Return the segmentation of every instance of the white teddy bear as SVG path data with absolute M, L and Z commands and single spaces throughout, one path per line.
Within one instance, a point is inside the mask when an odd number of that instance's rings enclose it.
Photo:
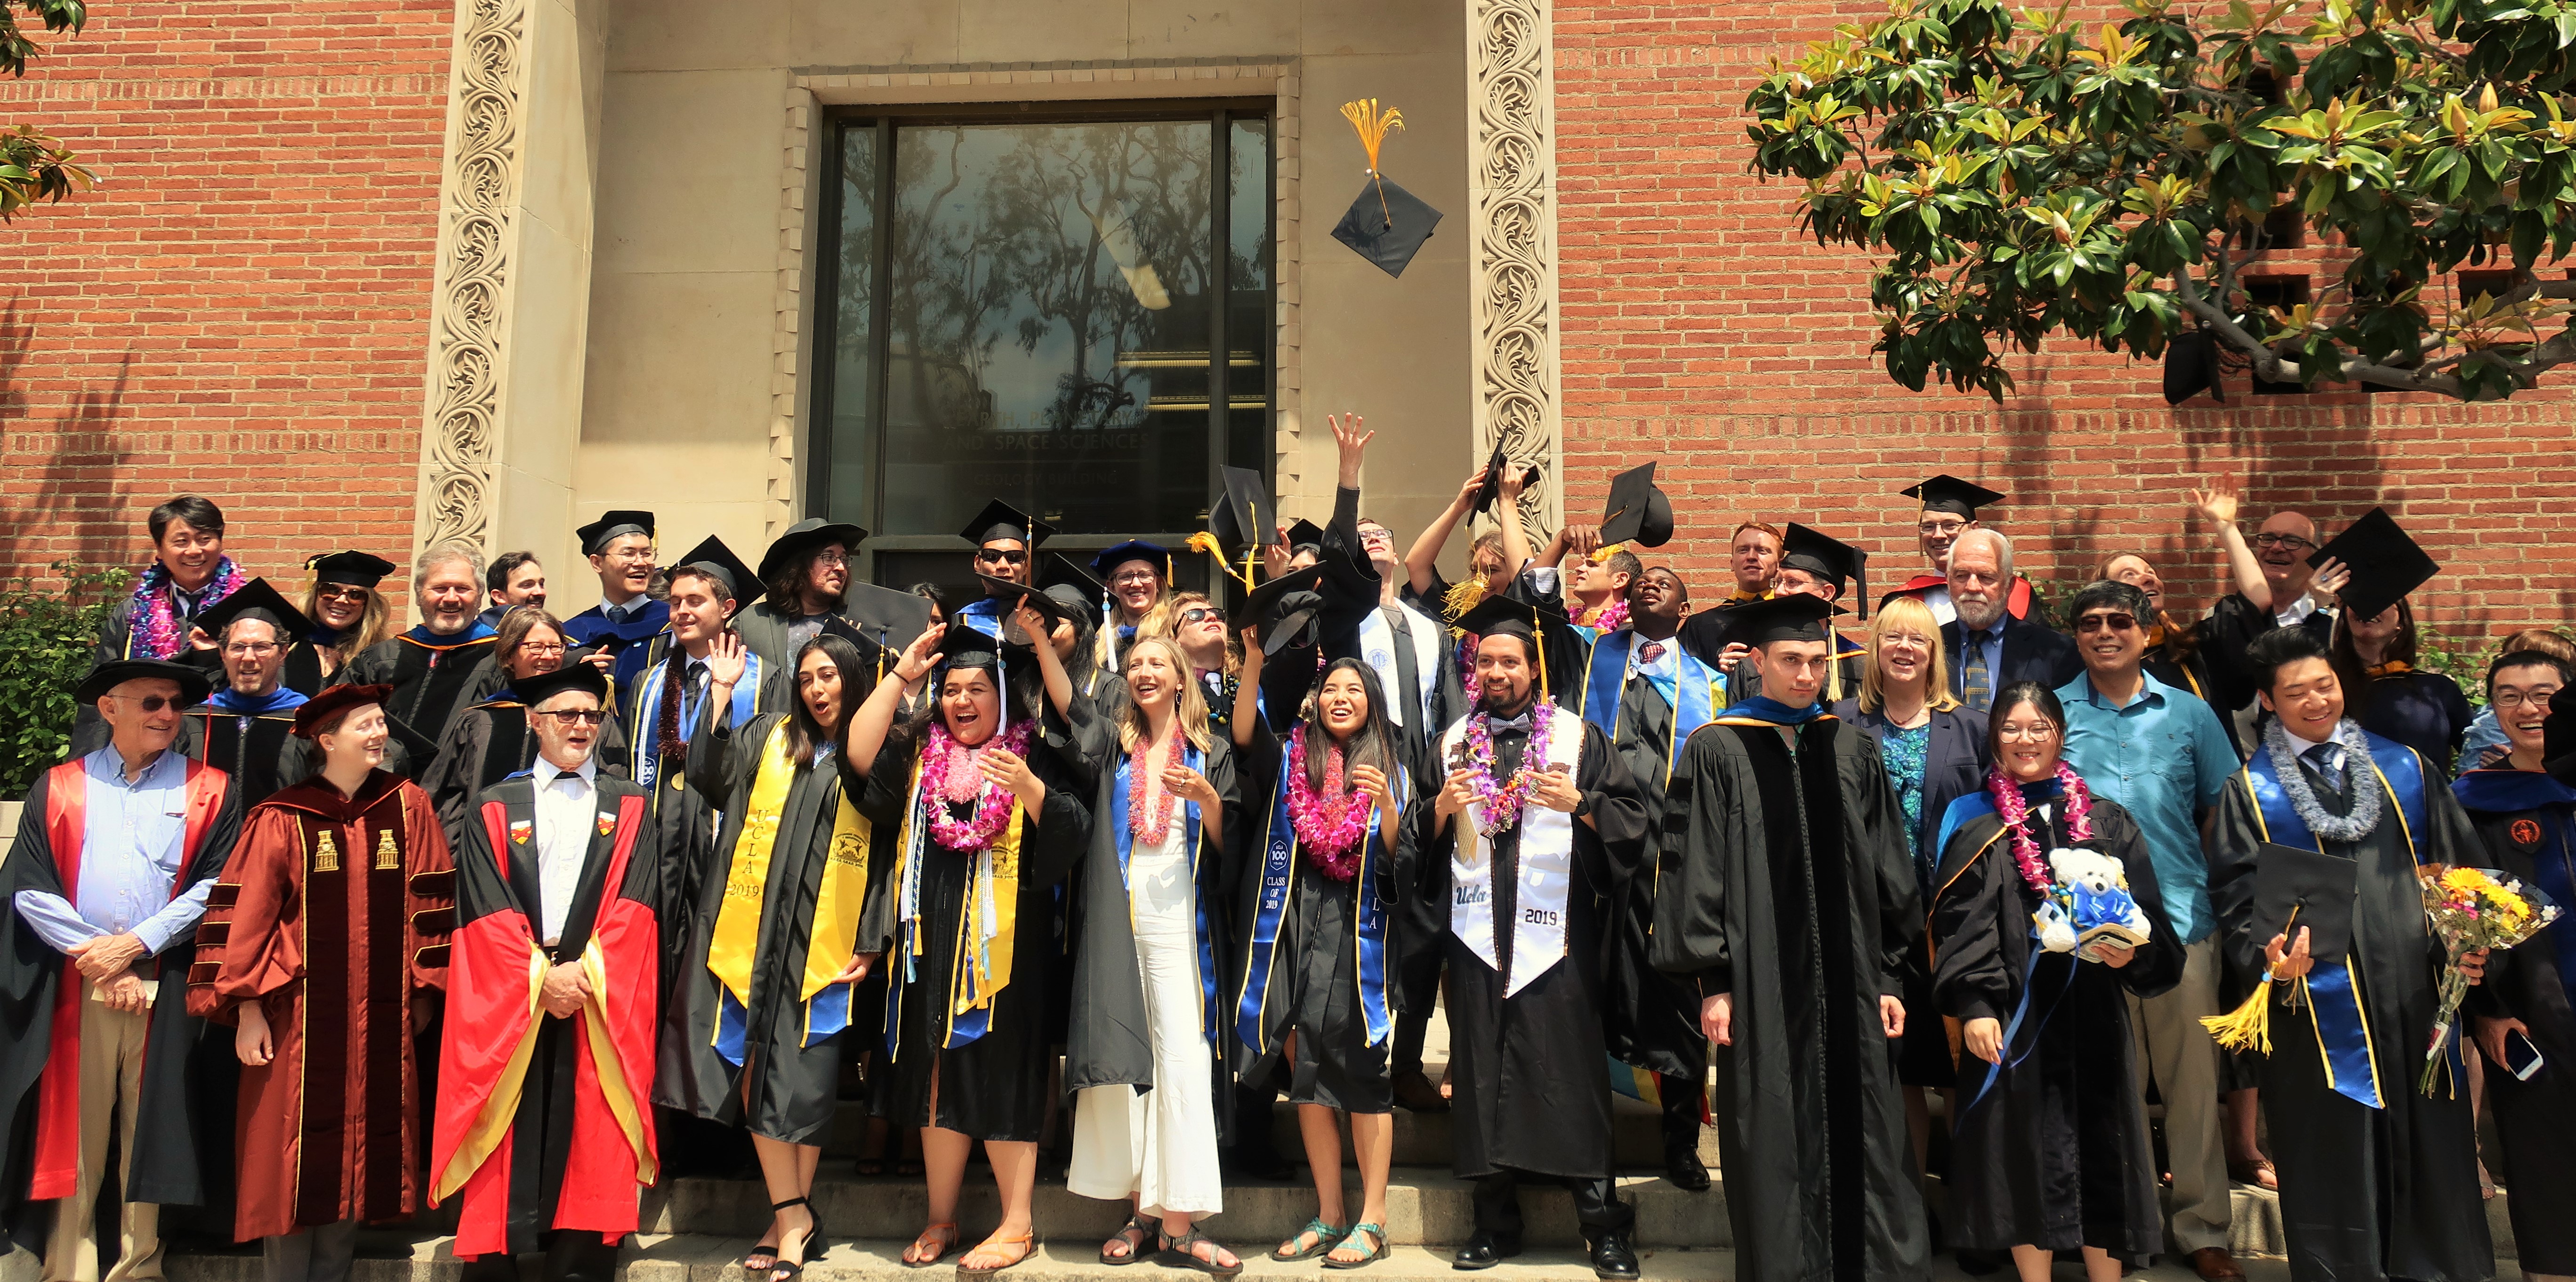
M 2080 939 L 2105 932 L 2134 947 L 2151 936 L 2151 921 L 2127 891 L 2124 868 L 2118 859 L 2099 851 L 2077 848 L 2062 848 L 2051 851 L 2048 861 L 2066 901 L 2066 914 L 2072 933 Z

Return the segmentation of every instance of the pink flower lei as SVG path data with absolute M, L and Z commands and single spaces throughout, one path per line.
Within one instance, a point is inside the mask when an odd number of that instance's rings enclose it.
M 1345 751 L 1327 737 L 1327 758 L 1324 783 L 1320 794 L 1309 785 L 1306 737 L 1310 725 L 1301 725 L 1292 731 L 1288 757 L 1289 784 L 1288 795 L 1293 827 L 1310 863 L 1326 876 L 1337 881 L 1350 881 L 1361 866 L 1361 846 L 1376 802 L 1346 784 Z
M 1548 747 L 1555 719 L 1549 706 L 1543 702 L 1534 702 L 1529 713 L 1533 726 L 1522 755 L 1522 765 L 1507 782 L 1494 778 L 1495 752 L 1488 714 L 1480 712 L 1467 719 L 1464 768 L 1472 772 L 1471 787 L 1486 818 L 1479 828 L 1488 836 L 1508 830 L 1520 821 L 1533 778 L 1548 761 Z
M 1615 631 L 1627 624 L 1630 618 L 1630 604 L 1623 598 L 1614 597 L 1609 603 L 1602 607 L 1589 618 L 1576 621 L 1605 633 Z
M 1149 847 L 1161 845 L 1167 838 L 1176 797 L 1168 788 L 1162 792 L 1158 804 L 1149 811 L 1145 803 L 1149 772 L 1150 744 L 1141 739 L 1129 751 L 1128 792 L 1128 822 L 1135 844 Z M 1166 761 L 1166 767 L 1181 764 L 1180 740 L 1176 739 L 1173 756 Z
M 2024 883 L 2043 895 L 2054 887 L 2054 880 L 2029 829 L 2030 805 L 2019 786 L 2000 766 L 1990 770 L 1985 787 L 2007 829 L 2012 856 Z M 2070 842 L 2090 840 L 2094 834 L 2089 819 L 2091 802 L 2088 786 L 2063 760 L 2057 766 L 2055 776 L 2065 799 L 2067 829 Z
M 188 624 L 178 616 L 169 570 L 157 558 L 146 566 L 132 594 L 133 605 L 129 624 L 133 657 L 170 660 L 187 650 Z M 222 556 L 208 585 L 213 590 L 199 589 L 206 605 L 211 606 L 243 587 L 247 578 L 229 556 Z
M 931 835 L 941 847 L 964 853 L 980 851 L 997 839 L 1010 817 L 1015 797 L 1007 790 L 981 778 L 979 763 L 984 752 L 997 745 L 1014 754 L 1025 757 L 1033 726 L 1025 722 L 1011 726 L 1000 735 L 972 749 L 956 742 L 938 720 L 931 722 L 921 757 L 921 791 L 930 820 Z M 963 821 L 951 817 L 947 803 L 975 802 L 971 817 Z

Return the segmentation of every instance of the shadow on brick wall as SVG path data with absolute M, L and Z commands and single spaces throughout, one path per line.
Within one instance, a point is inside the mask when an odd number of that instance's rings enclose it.
M 71 558 L 94 564 L 121 561 L 134 540 L 131 532 L 107 516 L 119 510 L 115 497 L 118 478 L 131 460 L 132 450 L 115 429 L 126 396 L 135 355 L 130 343 L 117 358 L 115 376 L 102 387 L 94 381 L 66 399 L 60 416 L 38 420 L 28 412 L 31 384 L 44 380 L 45 370 L 31 368 L 38 324 L 24 299 L 12 298 L 0 306 L 0 444 L 0 465 L 12 479 L 0 504 L 0 561 L 34 568 Z

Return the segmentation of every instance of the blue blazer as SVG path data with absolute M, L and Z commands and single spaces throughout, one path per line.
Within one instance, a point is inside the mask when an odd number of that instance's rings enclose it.
M 2073 640 L 2041 623 L 2007 618 L 2002 631 L 1999 657 L 1991 664 L 1992 692 L 1999 693 L 2008 685 L 2027 679 L 2053 691 L 2084 671 Z M 1962 628 L 1956 619 L 1942 625 L 1942 653 L 1954 695 L 1962 691 Z

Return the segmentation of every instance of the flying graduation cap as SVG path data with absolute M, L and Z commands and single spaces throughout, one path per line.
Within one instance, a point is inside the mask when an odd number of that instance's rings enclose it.
M 2337 558 L 2351 571 L 2351 579 L 2338 595 L 2352 621 L 2373 620 L 2438 573 L 2438 564 L 2381 508 L 2374 508 L 2310 555 L 2311 567 Z
M 1653 483 L 1656 464 L 1649 462 L 1614 476 L 1600 530 L 1601 542 L 1659 547 L 1672 538 L 1676 526 L 1669 500 Z
M 1368 182 L 1330 234 L 1393 277 L 1398 277 L 1437 227 L 1442 215 L 1402 187 L 1385 179 L 1379 167 L 1380 150 L 1387 134 L 1404 128 L 1400 112 L 1392 107 L 1381 110 L 1375 98 L 1346 102 L 1340 110 L 1355 128 L 1368 159 Z
M 1500 498 L 1502 478 L 1505 474 L 1505 468 L 1512 465 L 1503 446 L 1498 442 L 1491 454 L 1484 472 L 1484 481 L 1477 493 L 1472 510 L 1477 515 L 1486 514 Z M 1524 473 L 1524 485 L 1536 483 L 1540 469 L 1534 464 L 1522 465 Z
M 2169 406 L 2177 406 L 2205 389 L 2216 403 L 2226 403 L 2216 336 L 2205 330 L 2196 330 L 2175 337 L 2167 343 L 2162 374 L 2162 394 Z

